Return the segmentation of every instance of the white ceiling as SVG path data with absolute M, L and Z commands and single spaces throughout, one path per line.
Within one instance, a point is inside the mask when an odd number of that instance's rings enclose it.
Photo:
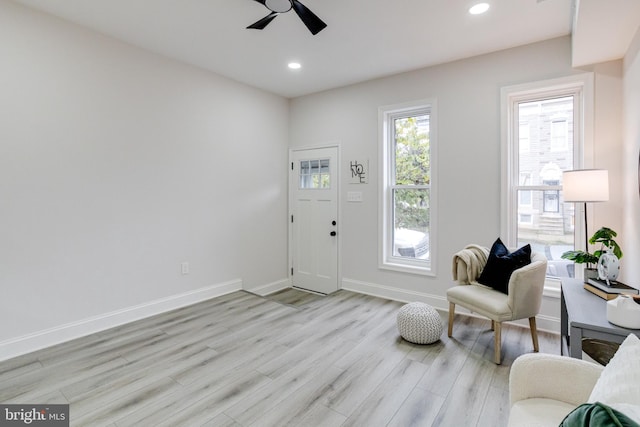
M 13 0 L 19 3 L 47 12 L 140 47 L 207 69 L 236 80 L 287 97 L 294 97 L 427 66 L 570 34 L 573 16 L 571 0 L 484 0 L 492 5 L 485 15 L 472 16 L 466 12 L 475 0 L 300 0 L 329 26 L 313 37 L 293 11 L 279 16 L 262 31 L 244 28 L 268 14 L 268 10 L 255 0 Z M 293 60 L 301 61 L 303 69 L 295 71 L 287 69 L 287 63 Z
M 603 62 L 620 58 L 625 54 L 640 24 L 640 0 L 579 0 L 575 12 L 575 21 L 572 33 L 572 66 L 577 67 L 592 64 L 596 62 Z

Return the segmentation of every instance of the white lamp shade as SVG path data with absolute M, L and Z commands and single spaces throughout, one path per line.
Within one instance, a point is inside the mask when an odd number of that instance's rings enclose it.
M 601 202 L 609 200 L 608 170 L 588 169 L 585 170 L 581 170 L 567 171 L 563 172 L 563 194 L 565 202 Z

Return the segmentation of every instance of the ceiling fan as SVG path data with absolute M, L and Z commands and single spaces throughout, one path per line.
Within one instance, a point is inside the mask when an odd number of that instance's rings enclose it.
M 247 29 L 256 29 L 263 30 L 274 18 L 280 14 L 286 13 L 293 9 L 312 34 L 315 35 L 327 26 L 323 21 L 319 18 L 305 6 L 297 0 L 253 0 L 262 4 L 272 12 L 265 17 L 247 27 Z

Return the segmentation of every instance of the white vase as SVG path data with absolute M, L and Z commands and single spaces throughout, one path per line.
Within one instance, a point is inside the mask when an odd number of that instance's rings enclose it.
M 599 280 L 615 281 L 619 274 L 620 269 L 619 260 L 617 256 L 609 249 L 605 249 L 598 261 L 597 267 L 598 275 Z

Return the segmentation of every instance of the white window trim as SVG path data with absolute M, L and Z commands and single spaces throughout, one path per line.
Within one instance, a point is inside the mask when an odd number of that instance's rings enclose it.
M 436 276 L 437 254 L 437 115 L 437 105 L 435 97 L 416 101 L 379 107 L 378 112 L 379 129 L 378 133 L 379 147 L 379 222 L 378 226 L 379 234 L 378 250 L 379 254 L 379 268 L 389 270 L 431 276 Z M 388 160 L 391 155 L 391 145 L 387 143 L 391 131 L 388 127 L 389 118 L 403 112 L 413 111 L 420 109 L 429 109 L 430 170 L 429 231 L 430 261 L 426 266 L 424 261 L 418 261 L 404 258 L 394 257 L 387 250 L 392 247 L 392 234 L 388 226 L 390 219 L 393 215 L 387 183 L 391 175 L 391 166 Z
M 518 154 L 510 142 L 512 140 L 518 141 L 518 135 L 513 135 L 514 130 L 511 125 L 514 113 L 513 108 L 516 102 L 533 94 L 547 96 L 552 96 L 573 89 L 579 89 L 581 93 L 581 116 L 573 118 L 580 121 L 576 128 L 581 130 L 583 144 L 574 144 L 574 162 L 577 168 L 584 168 L 593 167 L 594 151 L 593 137 L 594 119 L 594 80 L 593 73 L 583 73 L 566 77 L 505 87 L 501 88 L 501 157 L 502 161 L 501 198 L 501 236 L 510 247 L 516 246 L 517 207 L 514 207 L 513 198 L 518 196 L 513 191 L 509 191 L 509 179 L 517 181 L 518 177 L 513 167 L 513 157 Z M 584 231 L 583 216 L 578 213 L 580 207 L 576 206 L 574 236 L 577 249 L 584 240 Z M 543 296 L 560 298 L 560 280 L 547 277 Z M 549 186 L 541 189 L 549 189 Z

